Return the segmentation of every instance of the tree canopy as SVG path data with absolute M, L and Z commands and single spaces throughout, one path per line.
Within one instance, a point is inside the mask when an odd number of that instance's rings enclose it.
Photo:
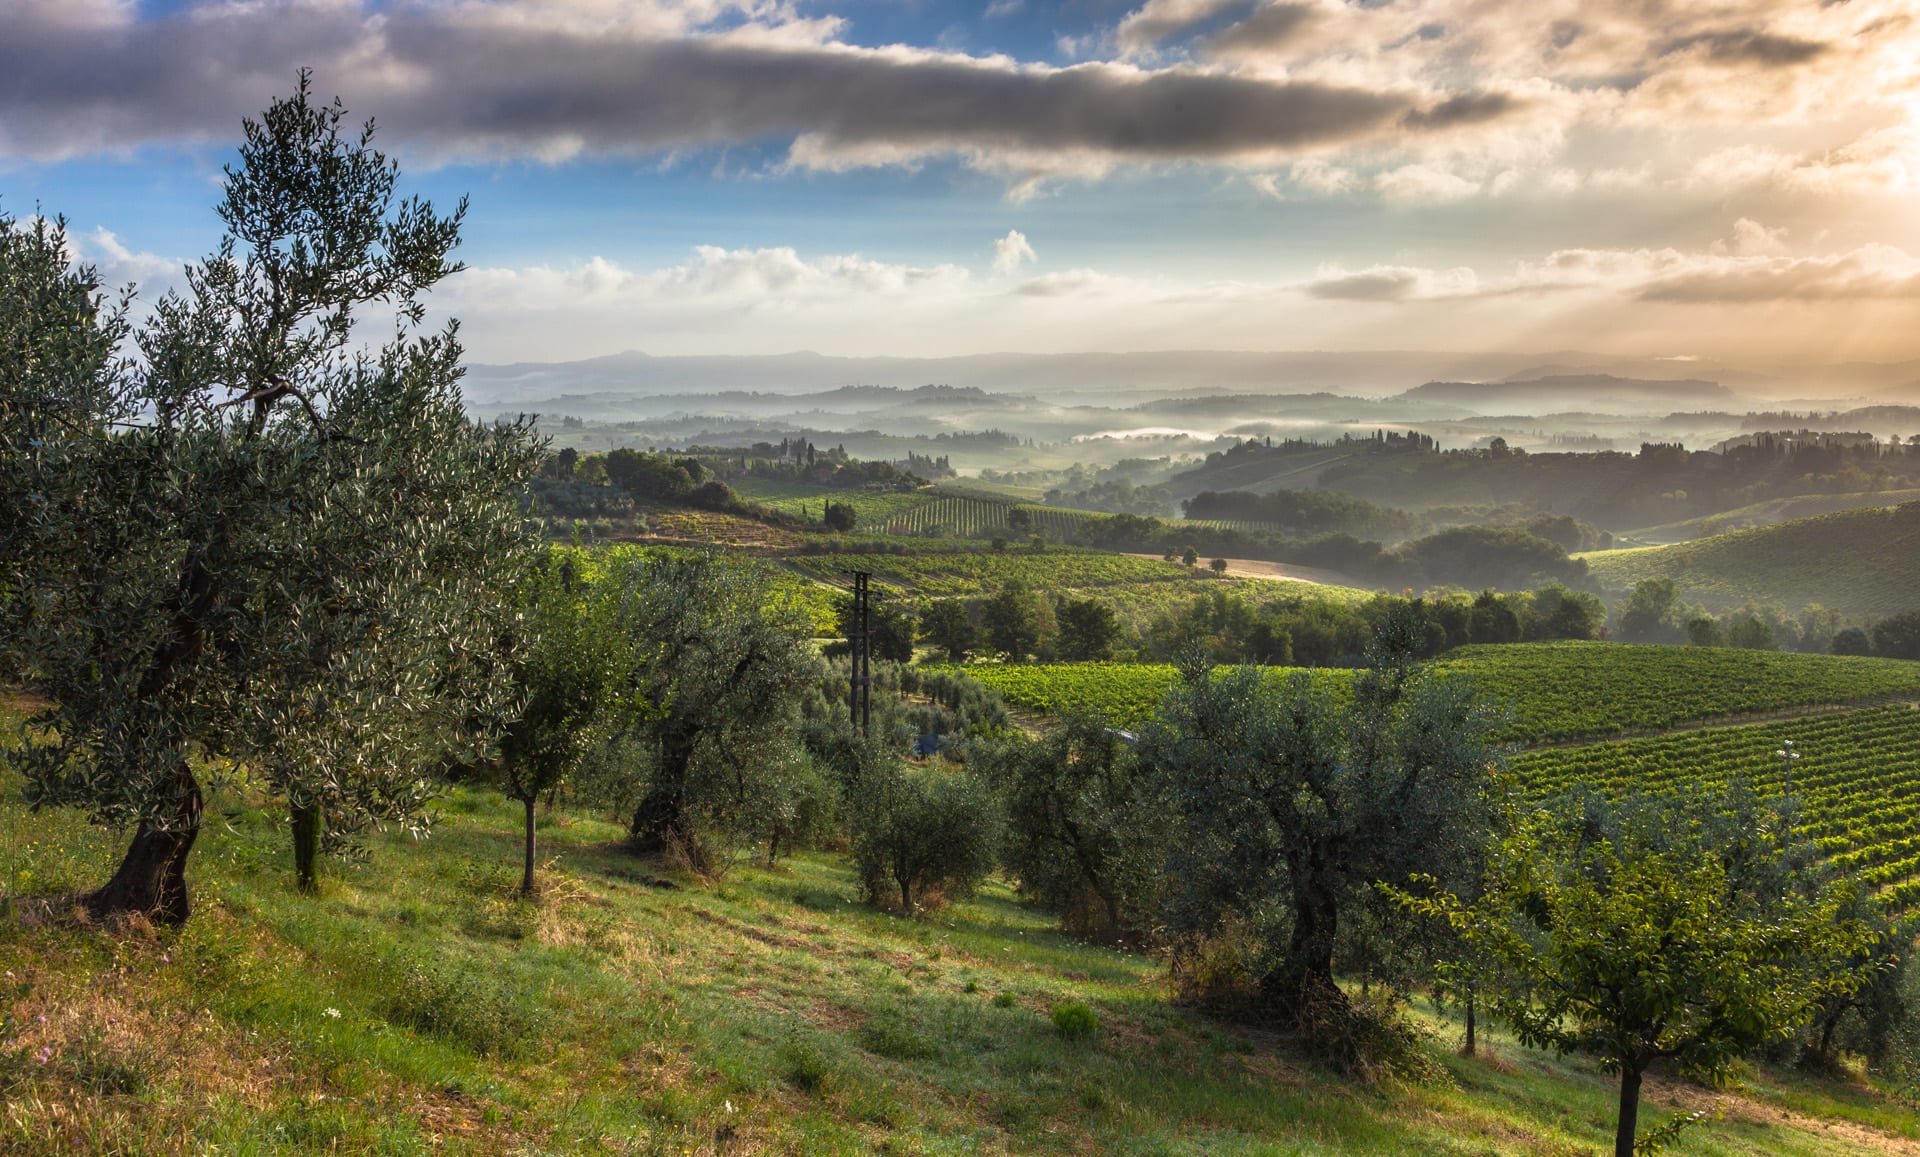
M 341 838 L 374 821 L 420 822 L 430 763 L 476 739 L 463 724 L 506 689 L 492 654 L 509 585 L 529 546 L 515 495 L 538 461 L 535 441 L 524 425 L 477 428 L 466 419 L 458 389 L 460 348 L 454 327 L 424 333 L 424 292 L 450 272 L 464 205 L 443 217 L 424 201 L 396 199 L 397 168 L 372 146 L 372 125 L 350 134 L 341 105 L 315 103 L 304 73 L 295 93 L 244 124 L 244 141 L 216 211 L 227 231 L 214 254 L 186 269 L 186 291 L 161 298 L 137 335 L 138 365 L 112 361 L 122 322 L 98 311 L 89 273 L 52 277 L 42 230 L 31 243 L 0 246 L 0 283 L 23 287 L 21 374 L 6 377 L 0 439 L 36 452 L 9 460 L 9 489 L 36 512 L 5 542 L 3 626 L 25 674 L 52 699 L 24 765 L 35 805 L 82 805 L 100 822 L 137 829 L 117 876 L 89 901 L 97 914 L 142 911 L 179 923 L 190 912 L 183 869 L 200 822 L 199 755 L 220 754 L 262 770 L 297 815 Z M 395 336 L 372 351 L 357 342 L 356 314 L 370 306 L 394 314 Z

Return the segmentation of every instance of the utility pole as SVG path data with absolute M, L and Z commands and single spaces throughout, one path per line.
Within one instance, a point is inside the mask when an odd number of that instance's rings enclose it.
M 854 570 L 854 620 L 851 640 L 850 703 L 850 715 L 860 728 L 863 736 L 869 732 L 871 678 L 870 671 L 869 572 Z

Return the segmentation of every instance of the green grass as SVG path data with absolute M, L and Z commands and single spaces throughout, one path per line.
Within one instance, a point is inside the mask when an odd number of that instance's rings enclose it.
M 1646 577 L 1670 577 L 1682 598 L 1722 609 L 1748 602 L 1781 604 L 1791 611 L 1815 602 L 1852 617 L 1878 617 L 1920 608 L 1920 590 L 1914 579 L 1915 560 L 1920 559 L 1920 502 L 1900 506 L 1855 510 L 1718 535 L 1676 545 L 1583 553 L 1593 576 L 1610 592 L 1624 592 Z
M 740 865 L 717 887 L 662 890 L 642 881 L 661 872 L 617 847 L 618 828 L 585 816 L 543 816 L 549 898 L 539 909 L 512 900 L 517 810 L 491 794 L 457 790 L 431 839 L 376 838 L 365 864 L 330 868 L 318 899 L 294 891 L 284 828 L 250 799 L 214 797 L 191 871 L 199 911 L 183 933 L 112 934 L 55 923 L 1 925 L 0 1152 L 153 1154 L 959 1153 L 1512 1154 L 1592 1152 L 1610 1137 L 1614 1088 L 1593 1063 L 1531 1054 L 1493 1033 L 1494 1059 L 1452 1056 L 1456 1025 L 1421 1006 L 1444 1077 L 1428 1085 L 1362 1086 L 1315 1068 L 1274 1037 L 1170 1005 L 1157 961 L 1065 939 L 1000 883 L 925 921 L 900 920 L 862 907 L 842 859 L 809 855 L 777 870 Z M 1652 1089 L 1646 1124 L 1711 1097 L 1728 1107 L 1728 1120 L 1696 1129 L 1678 1153 L 1840 1155 L 1920 1136 L 1920 1120 L 1869 1086 L 1754 1073 L 1737 1093 Z M 29 814 L 11 777 L 0 780 L 0 876 L 8 896 L 87 886 L 109 873 L 119 846 L 67 813 Z
M 1497 735 L 1508 742 L 1538 743 L 1652 732 L 1704 720 L 1858 702 L 1883 696 L 1920 694 L 1920 664 L 1891 660 L 1722 649 L 1572 642 L 1469 647 L 1449 653 L 1437 665 L 1439 670 L 1472 680 L 1484 699 L 1510 716 Z M 1102 714 L 1119 726 L 1135 726 L 1150 716 L 1177 677 L 1170 664 L 971 665 L 965 671 L 1015 705 L 1048 712 L 1079 708 Z

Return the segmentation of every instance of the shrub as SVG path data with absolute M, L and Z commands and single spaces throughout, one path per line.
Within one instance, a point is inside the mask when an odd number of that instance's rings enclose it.
M 886 762 L 868 766 L 855 782 L 849 800 L 853 854 L 872 903 L 885 903 L 896 897 L 903 911 L 910 914 L 937 906 L 948 898 L 966 897 L 994 867 L 1003 824 L 998 801 L 979 777 L 938 767 L 916 768 Z
M 464 1046 L 483 1055 L 517 1056 L 529 1051 L 541 1028 L 536 1012 L 517 1003 L 499 982 L 448 962 L 398 952 L 382 963 L 380 988 L 384 994 L 377 1007 L 382 1018 Z
M 807 1093 L 822 1093 L 830 1090 L 836 1067 L 814 1040 L 796 1034 L 782 1045 L 782 1058 L 786 1068 L 786 1078 L 795 1087 Z
M 1054 1009 L 1052 1019 L 1056 1032 L 1067 1040 L 1080 1040 L 1092 1037 L 1097 1032 L 1099 1025 L 1098 1015 L 1084 1003 L 1070 1002 Z

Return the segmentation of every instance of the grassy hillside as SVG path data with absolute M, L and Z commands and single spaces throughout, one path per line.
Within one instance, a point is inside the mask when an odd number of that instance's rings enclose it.
M 1920 584 L 1916 584 L 1915 569 L 1920 562 L 1920 502 L 1893 507 L 1847 511 L 1672 545 L 1583 554 L 1593 575 L 1609 592 L 1622 592 L 1648 577 L 1670 577 L 1683 598 L 1721 608 L 1748 602 L 1779 602 L 1791 610 L 1816 602 L 1851 616 L 1874 617 L 1920 608 Z
M 1171 1005 L 1157 962 L 1064 939 L 1000 885 L 924 921 L 902 921 L 864 909 L 841 859 L 816 855 L 773 870 L 741 865 L 717 887 L 660 887 L 659 869 L 620 850 L 614 825 L 564 813 L 543 818 L 549 899 L 537 909 L 511 899 L 517 812 L 493 796 L 457 790 L 431 839 L 377 838 L 365 863 L 334 869 L 318 899 L 293 891 L 284 826 L 244 795 L 215 796 L 192 872 L 200 909 L 184 933 L 109 934 L 48 921 L 23 928 L 17 901 L 0 920 L 0 1152 L 11 1154 L 614 1154 L 891 1153 L 1562 1154 L 1597 1152 L 1611 1139 L 1614 1083 L 1591 1062 L 1528 1053 L 1495 1033 L 1491 1056 L 1455 1057 L 1456 1026 L 1421 1006 L 1439 1076 L 1427 1083 L 1365 1086 L 1304 1063 L 1278 1038 Z M 1654 1081 L 1642 1123 L 1701 1108 L 1725 1115 L 1690 1132 L 1675 1152 L 1708 1155 L 1920 1153 L 1920 1120 L 1875 1086 L 1754 1070 L 1727 1091 Z M 30 815 L 8 776 L 0 780 L 0 899 L 80 887 L 102 880 L 119 848 L 68 814 Z M 1068 1001 L 1088 1004 L 1100 1018 L 1092 1039 L 1063 1038 L 1050 1013 Z
M 1686 520 L 1624 532 L 1621 537 L 1657 545 L 1686 541 L 1705 536 L 1770 525 L 1785 521 L 1857 509 L 1885 507 L 1920 500 L 1920 490 L 1902 489 L 1835 494 L 1812 494 L 1773 499 Z

